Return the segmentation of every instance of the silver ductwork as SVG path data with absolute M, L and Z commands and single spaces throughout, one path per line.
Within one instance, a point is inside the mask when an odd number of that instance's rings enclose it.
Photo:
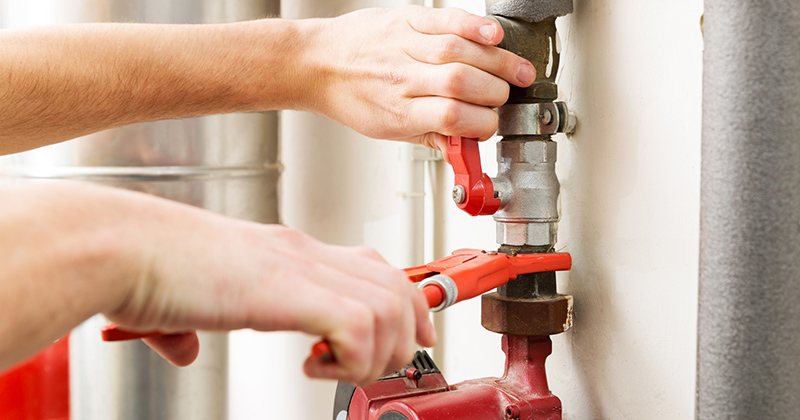
M 280 171 L 278 159 L 278 118 L 276 112 L 235 114 L 137 124 L 105 131 L 61 144 L 0 158 L 0 182 L 34 182 L 45 179 L 65 179 L 87 181 L 144 192 L 211 210 L 229 216 L 266 223 L 278 222 L 277 184 Z M 227 419 L 228 342 L 226 334 L 201 334 L 201 348 L 199 360 L 187 368 L 174 368 L 140 342 L 104 343 L 100 341 L 99 329 L 106 321 L 97 316 L 72 332 L 70 342 L 71 418 L 84 420 L 131 419 Z M 112 21 L 159 23 L 214 23 L 257 18 L 279 14 L 279 0 L 50 0 L 34 3 L 23 0 L 2 0 L 0 4 L 0 22 L 4 28 L 48 24 Z
M 705 16 L 700 265 L 697 384 L 697 418 L 701 420 L 722 419 L 800 419 L 800 238 L 800 65 L 800 3 L 788 1 L 705 0 Z

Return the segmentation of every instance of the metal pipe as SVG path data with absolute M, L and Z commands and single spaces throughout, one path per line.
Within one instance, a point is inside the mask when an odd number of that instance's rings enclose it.
M 800 265 L 800 143 L 797 139 L 800 128 L 800 19 L 800 4 L 793 2 L 738 0 L 705 0 L 705 35 L 701 204 L 697 388 L 697 419 L 795 419 L 800 418 Z
M 487 15 L 497 15 L 521 19 L 530 22 L 538 22 L 548 18 L 552 18 L 565 15 L 573 12 L 573 0 L 486 0 L 486 11 Z
M 235 114 L 137 124 L 106 131 L 71 141 L 0 159 L 0 182 L 32 182 L 39 179 L 77 179 L 141 191 L 215 211 L 230 216 L 267 223 L 278 223 L 277 188 L 280 166 L 278 162 L 277 113 Z M 72 332 L 70 343 L 71 419 L 227 419 L 228 334 L 201 334 L 201 351 L 198 360 L 189 368 L 173 368 L 140 342 L 104 343 L 100 341 L 99 329 L 106 321 L 97 316 Z M 154 23 L 210 23 L 250 19 L 279 13 L 279 1 L 239 0 L 69 0 L 44 0 L 34 3 L 23 0 L 0 1 L 0 22 L 4 27 L 106 21 L 132 21 Z

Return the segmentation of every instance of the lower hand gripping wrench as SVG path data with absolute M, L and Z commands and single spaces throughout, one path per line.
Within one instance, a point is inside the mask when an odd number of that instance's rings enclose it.
M 501 253 L 470 249 L 462 249 L 454 252 L 449 256 L 421 266 L 404 269 L 410 281 L 417 283 L 425 295 L 432 311 L 440 311 L 454 304 L 480 295 L 512 280 L 519 275 L 540 272 L 569 270 L 571 266 L 571 257 L 568 253 L 523 254 L 511 256 Z M 137 332 L 125 330 L 114 324 L 109 324 L 101 330 L 102 340 L 107 341 L 122 341 L 163 335 L 167 333 L 156 331 Z M 323 340 L 315 344 L 312 349 L 312 356 L 328 361 L 334 361 L 328 342 Z

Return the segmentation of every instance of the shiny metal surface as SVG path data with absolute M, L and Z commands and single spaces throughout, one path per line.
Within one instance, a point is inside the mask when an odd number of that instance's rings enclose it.
M 34 182 L 40 179 L 65 179 L 87 181 L 149 193 L 235 217 L 266 223 L 278 222 L 277 184 L 281 169 L 278 159 L 277 112 L 224 115 L 136 124 L 105 131 L 60 144 L 0 158 L 0 182 Z M 201 334 L 201 348 L 199 360 L 187 368 L 174 368 L 140 342 L 104 343 L 100 341 L 99 329 L 106 321 L 99 315 L 73 331 L 71 338 L 71 417 L 75 419 L 149 419 L 153 420 L 202 419 L 214 420 L 227 418 L 228 339 L 226 334 Z M 5 27 L 108 21 L 163 23 L 214 23 L 279 15 L 279 1 L 257 0 L 44 0 L 34 3 L 23 0 L 1 0 L 0 5 L 0 24 Z
M 444 298 L 442 302 L 435 307 L 431 308 L 431 312 L 439 312 L 453 305 L 458 298 L 458 288 L 453 279 L 446 275 L 438 274 L 423 280 L 418 286 L 420 290 L 429 285 L 433 285 L 441 288 L 444 292 Z
M 560 185 L 555 172 L 557 153 L 557 144 L 553 141 L 546 141 L 519 136 L 512 140 L 505 139 L 497 143 L 498 169 L 498 180 L 505 180 L 500 185 L 510 185 L 512 197 L 507 204 L 492 216 L 497 223 L 497 242 L 502 245 L 553 246 L 556 241 L 557 223 L 559 218 L 558 207 L 558 198 L 560 191 Z
M 574 132 L 577 122 L 575 115 L 570 113 L 565 102 L 544 102 L 542 103 L 509 103 L 498 108 L 499 122 L 497 135 L 501 136 L 512 135 L 551 135 L 562 132 L 567 133 Z
M 110 343 L 100 342 L 98 330 L 108 322 L 99 315 L 84 323 L 82 327 L 71 336 L 70 363 L 71 419 L 210 419 L 226 419 L 227 415 L 228 368 L 227 364 L 228 346 L 227 334 L 200 333 L 201 349 L 198 359 L 188 368 L 176 368 L 164 360 L 139 340 Z

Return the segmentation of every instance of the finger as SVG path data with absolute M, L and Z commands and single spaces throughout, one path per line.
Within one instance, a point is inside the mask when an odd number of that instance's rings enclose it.
M 455 99 L 472 104 L 494 108 L 502 105 L 507 101 L 509 92 L 509 85 L 501 79 L 474 67 L 459 63 L 450 63 L 442 65 L 426 66 L 426 74 L 414 79 L 406 95 L 413 97 L 437 96 Z
M 454 34 L 466 39 L 485 45 L 497 45 L 503 38 L 503 31 L 500 25 L 486 18 L 478 16 L 456 8 L 425 8 L 421 10 L 414 10 L 408 13 L 407 20 L 410 26 L 418 32 L 431 35 L 446 34 Z
M 309 377 L 335 379 L 356 383 L 365 383 L 376 379 L 380 375 L 374 373 L 373 357 L 375 353 L 375 327 L 370 312 L 366 307 L 355 302 L 346 302 L 341 309 L 346 318 L 337 323 L 325 336 L 330 346 L 334 357 L 335 363 L 324 362 L 316 358 L 309 357 L 304 365 L 304 370 Z M 321 319 L 312 322 L 325 323 Z M 311 326 L 309 330 L 314 330 L 316 326 Z
M 413 293 L 419 293 L 403 275 L 396 291 L 367 280 L 346 276 L 331 267 L 323 266 L 315 268 L 316 276 L 324 280 L 316 286 L 324 291 L 301 292 L 301 296 L 308 297 L 305 301 L 313 307 L 301 311 L 308 314 L 307 325 L 300 325 L 300 329 L 325 337 L 330 343 L 337 363 L 343 370 L 354 375 L 346 379 L 355 381 L 379 377 L 389 370 L 400 367 L 413 357 L 416 327 Z M 342 373 L 327 366 L 322 371 L 312 370 L 314 376 L 337 374 Z M 346 314 L 348 305 L 352 313 L 333 322 L 332 318 Z M 371 345 L 365 345 L 364 340 L 371 340 Z M 317 369 L 312 363 L 308 369 Z M 310 277 L 311 273 L 300 273 Z M 324 294 L 337 295 L 325 297 Z M 315 292 L 320 297 L 313 297 Z
M 199 340 L 196 332 L 189 332 L 144 338 L 141 340 L 157 353 L 172 364 L 180 367 L 187 366 L 196 360 L 199 353 Z
M 460 136 L 470 138 L 476 138 L 481 141 L 486 140 L 495 134 L 498 124 L 498 115 L 492 109 L 453 99 L 432 96 L 430 97 L 420 97 L 411 99 L 407 105 L 407 120 L 409 131 L 423 133 L 435 132 L 445 136 Z
M 494 47 L 477 44 L 464 39 L 456 35 L 420 35 L 417 40 L 405 48 L 406 53 L 411 57 L 420 62 L 431 64 L 462 63 L 480 69 L 505 80 L 509 83 L 524 87 L 528 86 L 535 80 L 536 70 L 529 61 L 509 51 Z
M 402 280 L 408 281 L 402 271 L 390 266 L 376 250 L 366 247 L 359 247 L 341 246 L 326 244 L 294 230 L 281 230 L 271 233 L 273 237 L 279 239 L 288 251 L 286 258 L 296 259 L 303 255 L 314 255 L 313 261 L 300 262 L 304 265 L 313 264 L 317 266 L 328 266 L 333 267 L 345 274 L 364 279 L 394 279 L 395 286 Z M 313 276 L 312 279 L 325 280 L 322 276 Z M 298 252 L 293 252 L 290 248 L 294 248 Z
M 435 150 L 439 150 L 442 154 L 442 156 L 447 163 L 449 163 L 449 157 L 447 154 L 447 137 L 438 133 L 430 132 L 411 138 L 404 140 L 413 143 L 422 145 Z
M 404 311 L 404 324 L 395 327 L 401 329 L 401 333 L 396 336 L 396 340 L 391 358 L 383 368 L 380 376 L 396 371 L 406 365 L 413 359 L 416 348 L 416 344 L 419 333 L 418 329 L 420 325 L 418 317 L 427 318 L 429 308 L 423 294 L 417 288 L 415 284 L 407 284 L 407 289 L 411 296 Z
M 376 304 L 365 298 L 370 293 L 387 293 L 385 289 L 369 283 L 363 284 L 343 281 L 341 272 L 323 267 L 302 267 L 293 262 L 286 263 L 296 267 L 291 273 L 278 273 L 283 281 L 276 281 L 268 288 L 256 291 L 251 300 L 254 304 L 246 309 L 248 321 L 246 327 L 264 331 L 285 330 L 296 330 L 323 337 L 329 342 L 336 363 L 317 363 L 309 365 L 307 374 L 313 377 L 339 379 L 356 382 L 372 376 L 375 353 Z M 271 305 L 260 303 L 274 300 L 274 296 L 285 296 L 282 303 Z M 302 280 L 315 277 L 329 279 L 318 283 Z
M 317 276 L 326 280 L 324 285 L 359 300 L 365 301 L 374 313 L 375 325 L 374 352 L 371 371 L 367 376 L 381 376 L 388 370 L 395 370 L 405 365 L 413 356 L 415 347 L 416 327 L 415 305 L 427 310 L 426 302 L 420 298 L 421 294 L 402 271 L 389 267 L 376 251 L 365 247 L 351 247 L 325 246 L 325 252 L 317 253 L 318 261 L 328 259 L 338 265 L 332 268 L 337 269 L 343 263 L 350 273 L 355 272 L 363 278 L 348 278 L 341 276 L 329 275 Z M 368 271 L 363 271 L 370 265 L 375 265 Z M 361 286 L 361 282 L 368 283 Z M 357 261 L 351 264 L 350 260 Z
M 437 340 L 435 329 L 430 320 L 430 309 L 427 300 L 422 292 L 417 290 L 413 297 L 414 314 L 415 320 L 416 342 L 423 347 L 432 347 L 436 344 Z

